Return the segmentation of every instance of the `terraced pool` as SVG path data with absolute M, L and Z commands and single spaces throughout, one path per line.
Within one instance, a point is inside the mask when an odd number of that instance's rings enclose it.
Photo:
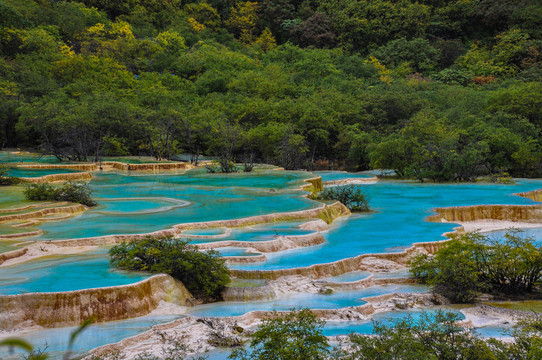
M 161 230 L 183 223 L 235 219 L 257 215 L 311 209 L 321 204 L 306 198 L 299 188 L 305 179 L 315 177 L 312 173 L 263 170 L 248 174 L 206 174 L 201 171 L 169 172 L 158 174 L 145 174 L 114 172 L 94 172 L 90 185 L 99 206 L 68 219 L 46 222 L 25 228 L 12 228 L 9 223 L 0 224 L 0 234 L 40 229 L 44 234 L 20 241 L 43 241 L 117 234 L 136 234 Z M 362 254 L 385 252 L 398 252 L 416 242 L 425 242 L 443 239 L 442 235 L 458 225 L 451 223 L 431 223 L 424 221 L 435 207 L 487 204 L 508 204 L 527 205 L 535 202 L 512 194 L 542 188 L 542 180 L 519 180 L 514 184 L 469 183 L 465 184 L 426 184 L 402 181 L 383 181 L 362 187 L 368 196 L 372 212 L 337 219 L 324 234 L 325 244 L 265 254 L 268 260 L 259 263 L 230 265 L 234 269 L 251 270 L 289 269 L 330 262 Z M 44 258 L 0 269 L 0 295 L 73 290 L 133 283 L 146 278 L 147 274 L 114 271 L 109 266 L 106 247 L 92 253 Z M 426 287 L 414 285 L 386 285 L 351 291 L 336 291 L 330 294 L 297 293 L 282 295 L 273 300 L 217 303 L 197 306 L 188 310 L 187 314 L 197 316 L 228 316 L 241 315 L 253 310 L 287 310 L 294 307 L 308 307 L 320 309 L 331 309 L 365 304 L 364 297 L 399 292 L 426 292 Z M 223 228 L 186 230 L 182 233 L 196 243 L 232 240 L 247 242 L 272 240 L 282 235 L 293 236 L 310 234 L 314 230 L 303 230 L 299 220 L 229 229 Z M 144 331 L 153 323 L 170 321 L 179 315 L 160 315 L 94 325 L 77 346 L 79 352 Z M 47 340 L 54 355 L 66 345 L 58 339 L 67 338 L 69 327 L 27 334 L 34 343 Z M 36 204 L 23 200 L 21 187 L 0 187 L 0 209 Z M 343 334 L 352 331 L 371 332 L 371 322 L 355 323 L 328 323 L 325 330 L 327 335 Z M 325 182 L 355 177 L 366 178 L 372 174 L 351 174 L 340 172 L 317 172 Z M 351 282 L 367 277 L 370 273 L 357 271 L 325 279 L 336 282 Z M 244 248 L 235 246 L 220 249 L 222 256 L 254 256 Z M 23 162 L 32 161 L 28 156 L 17 157 L 0 153 L 0 161 Z M 16 242 L 12 240 L 0 240 L 0 251 L 11 250 Z M 525 230 L 527 235 L 542 239 L 542 227 Z M 395 273 L 377 274 L 379 278 L 403 277 L 408 274 L 403 270 Z M 212 360 L 224 358 L 222 350 L 210 354 Z M 497 330 L 487 328 L 483 334 L 492 334 Z M 392 318 L 404 313 L 392 313 Z M 55 160 L 44 157 L 43 162 Z M 35 170 L 37 177 L 42 170 Z

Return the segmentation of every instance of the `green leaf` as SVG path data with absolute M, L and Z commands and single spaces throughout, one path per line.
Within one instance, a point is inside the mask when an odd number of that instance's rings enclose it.
M 17 347 L 32 353 L 34 347 L 24 340 L 16 338 L 7 338 L 7 339 L 0 341 L 0 346 Z

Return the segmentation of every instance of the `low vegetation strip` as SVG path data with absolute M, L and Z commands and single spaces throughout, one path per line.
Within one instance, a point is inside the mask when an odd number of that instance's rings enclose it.
M 97 204 L 92 198 L 90 189 L 87 183 L 83 182 L 72 182 L 70 181 L 65 183 L 61 186 L 57 186 L 47 183 L 41 183 L 26 185 L 24 192 L 26 199 L 34 201 L 65 201 L 77 203 L 90 207 L 96 206 Z

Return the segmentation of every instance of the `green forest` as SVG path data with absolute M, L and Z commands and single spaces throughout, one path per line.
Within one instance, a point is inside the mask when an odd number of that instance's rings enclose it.
M 0 148 L 36 149 L 64 161 L 94 161 L 106 156 L 149 155 L 159 159 L 174 159 L 177 154 L 188 154 L 196 164 L 200 156 L 212 156 L 227 162 L 276 164 L 288 169 L 392 169 L 401 177 L 435 181 L 472 181 L 481 176 L 540 176 L 542 172 L 542 3 L 538 0 L 268 0 L 257 2 L 229 0 L 186 1 L 175 0 L 0 0 Z

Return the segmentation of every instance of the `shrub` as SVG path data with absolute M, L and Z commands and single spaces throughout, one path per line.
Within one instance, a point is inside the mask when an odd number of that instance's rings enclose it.
M 362 192 L 361 189 L 353 185 L 347 185 L 343 186 L 339 186 L 326 188 L 315 196 L 313 198 L 320 200 L 335 200 L 340 202 L 352 211 L 368 211 L 369 207 L 368 200 L 365 193 Z
M 26 186 L 24 190 L 24 194 L 27 200 L 40 201 L 52 200 L 56 200 L 57 195 L 58 191 L 54 186 L 48 183 L 41 183 L 39 184 L 31 184 Z
M 227 173 L 231 173 L 238 172 L 240 169 L 236 166 L 234 162 L 225 158 L 221 157 L 218 161 L 214 160 L 209 164 L 205 165 L 206 170 L 210 173 L 220 173 L 218 172 Z M 250 171 L 245 171 L 248 172 Z
M 454 324 L 460 319 L 456 313 L 446 313 L 439 310 L 435 314 L 423 313 L 418 321 L 409 316 L 393 321 L 388 325 L 374 320 L 374 336 L 370 336 L 351 334 L 350 339 L 352 346 L 352 352 L 345 359 L 360 360 L 369 359 L 373 360 L 396 359 L 476 359 L 480 357 L 470 357 L 474 353 L 483 353 L 486 347 L 483 341 L 471 337 L 468 331 Z
M 390 325 L 374 322 L 374 336 L 359 335 L 355 334 L 350 335 L 351 350 L 346 355 L 341 357 L 342 360 L 378 360 L 447 359 L 451 360 L 462 359 L 480 360 L 485 359 L 521 359 L 530 360 L 539 359 L 542 352 L 541 321 L 537 319 L 521 322 L 512 330 L 513 342 L 507 342 L 494 339 L 485 340 L 480 338 L 477 334 L 460 327 L 456 323 L 461 318 L 455 313 L 438 310 L 435 314 L 423 313 L 418 321 L 409 316 L 393 321 Z
M 502 172 L 504 173 L 492 174 L 489 177 L 489 182 L 493 183 L 502 184 L 514 184 L 515 182 L 512 178 L 508 172 Z
M 451 68 L 447 68 L 432 76 L 434 79 L 441 82 L 445 84 L 454 85 L 461 85 L 465 86 L 470 82 L 473 77 L 473 75 L 467 71 L 460 69 Z
M 155 273 L 166 273 L 182 282 L 194 296 L 204 299 L 217 300 L 221 298 L 221 292 L 230 281 L 229 272 L 224 260 L 219 257 L 219 253 L 214 250 L 203 252 L 198 250 L 197 246 L 189 245 L 188 241 L 169 237 L 160 238 L 149 236 L 138 242 L 123 243 L 112 247 L 109 252 L 112 266 L 122 269 L 128 270 L 147 271 Z
M 281 314 L 274 312 L 271 316 L 264 320 L 253 335 L 249 350 L 243 349 L 237 349 L 232 352 L 228 359 L 247 360 L 277 360 L 281 359 L 296 360 L 305 360 L 309 359 L 313 360 L 326 359 L 329 352 L 327 339 L 322 332 L 325 321 L 317 319 L 310 309 L 294 310 L 285 314 Z
M 0 186 L 9 185 L 15 184 L 19 182 L 19 179 L 15 177 L 10 176 L 8 173 L 8 169 L 4 165 L 0 165 Z
M 534 239 L 529 237 L 523 238 L 518 230 L 509 230 L 502 239 L 492 239 L 477 233 L 470 233 L 454 238 L 449 242 L 433 256 L 423 255 L 414 256 L 409 262 L 411 275 L 421 282 L 433 286 L 436 291 L 448 297 L 453 301 L 462 303 L 471 302 L 482 292 L 488 292 L 496 294 L 518 295 L 533 292 L 542 280 L 542 246 L 536 244 Z
M 48 183 L 30 184 L 25 187 L 24 194 L 26 199 L 36 201 L 66 201 L 83 204 L 90 207 L 98 205 L 92 198 L 90 190 L 87 183 L 83 182 L 70 182 L 65 183 L 59 187 Z

